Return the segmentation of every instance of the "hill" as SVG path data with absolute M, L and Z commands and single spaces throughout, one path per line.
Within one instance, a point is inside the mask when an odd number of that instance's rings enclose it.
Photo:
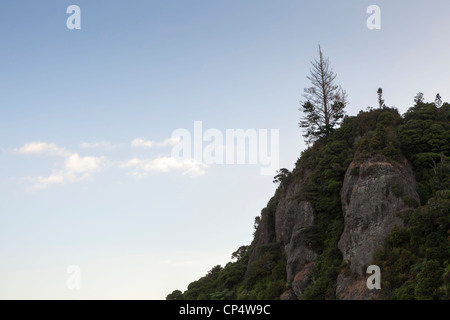
M 346 117 L 340 127 L 327 138 L 321 138 L 302 153 L 293 170 L 282 169 L 274 179 L 279 185 L 274 195 L 255 220 L 254 239 L 250 245 L 240 247 L 232 256 L 237 259 L 223 267 L 215 266 L 203 277 L 191 283 L 185 292 L 177 290 L 168 295 L 168 299 L 450 299 L 450 104 L 445 103 L 439 108 L 431 103 L 418 102 L 402 116 L 392 107 L 361 112 L 356 116 Z M 366 267 L 373 264 L 381 268 L 381 290 L 369 290 L 366 286 Z

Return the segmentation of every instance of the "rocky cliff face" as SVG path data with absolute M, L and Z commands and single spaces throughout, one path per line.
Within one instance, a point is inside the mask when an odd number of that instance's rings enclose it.
M 399 163 L 390 162 L 382 156 L 378 155 L 363 161 L 353 161 L 348 168 L 344 180 L 341 192 L 341 200 L 344 217 L 344 230 L 339 241 L 338 246 L 347 265 L 338 275 L 337 282 L 336 296 L 340 299 L 377 299 L 379 293 L 375 290 L 368 290 L 366 286 L 366 268 L 371 264 L 373 255 L 376 250 L 383 242 L 394 225 L 403 226 L 403 222 L 398 214 L 409 207 L 411 200 L 419 202 L 419 197 L 416 191 L 416 183 L 411 167 L 407 162 Z M 308 179 L 308 173 L 304 173 L 301 179 L 284 186 L 276 199 L 275 205 L 271 210 L 262 220 L 258 230 L 259 235 L 250 259 L 249 266 L 259 250 L 257 248 L 271 243 L 275 239 L 283 251 L 286 261 L 287 282 L 291 283 L 291 289 L 282 294 L 281 299 L 298 299 L 305 291 L 311 283 L 311 276 L 317 255 L 313 250 L 306 245 L 302 236 L 302 230 L 314 224 L 315 220 L 315 213 L 313 205 L 299 196 Z
M 312 204 L 308 201 L 299 200 L 299 196 L 302 187 L 306 184 L 307 174 L 305 174 L 300 182 L 293 184 L 289 186 L 286 193 L 279 201 L 276 212 L 275 219 L 275 228 L 277 241 L 283 245 L 286 258 L 286 270 L 288 283 L 292 281 L 292 288 L 289 292 L 284 294 L 284 299 L 298 299 L 308 286 L 311 280 L 311 274 L 317 254 L 306 245 L 302 236 L 302 231 L 306 228 L 314 224 L 315 214 Z
M 402 220 L 398 217 L 398 213 L 408 208 L 411 200 L 419 202 L 419 197 L 416 191 L 416 183 L 411 167 L 407 162 L 401 163 L 388 162 L 383 156 L 377 156 L 362 162 L 352 162 L 347 171 L 341 193 L 341 199 L 344 217 L 345 227 L 339 242 L 338 247 L 342 253 L 344 261 L 348 263 L 348 269 L 341 272 L 338 277 L 337 290 L 337 297 L 341 299 L 367 299 L 376 298 L 376 291 L 371 291 L 366 288 L 366 267 L 371 264 L 373 253 L 383 242 L 394 225 L 403 226 Z
M 306 179 L 302 179 L 302 182 L 291 184 L 288 188 L 284 196 L 279 200 L 275 215 L 275 232 L 277 241 L 283 245 L 287 263 L 286 271 L 288 281 L 293 280 L 297 272 L 301 271 L 301 268 L 315 259 L 316 255 L 311 249 L 307 247 L 303 240 L 301 233 L 305 228 L 313 225 L 315 216 L 313 207 L 311 203 L 307 201 L 302 201 L 297 198 Z
M 257 259 L 259 250 L 270 243 L 275 239 L 280 246 L 286 260 L 286 267 L 287 281 L 292 283 L 292 290 L 284 294 L 284 299 L 297 299 L 303 292 L 309 284 L 311 279 L 311 273 L 314 262 L 317 255 L 304 242 L 302 236 L 302 230 L 314 224 L 315 214 L 312 204 L 299 198 L 302 189 L 306 184 L 309 173 L 305 172 L 300 180 L 289 184 L 283 187 L 277 198 L 276 206 L 274 209 L 268 208 L 263 217 L 257 231 L 257 235 L 254 249 L 250 256 L 249 262 L 249 266 Z

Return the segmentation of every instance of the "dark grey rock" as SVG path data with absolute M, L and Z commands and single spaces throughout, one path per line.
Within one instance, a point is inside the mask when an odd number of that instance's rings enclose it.
M 344 218 L 344 231 L 337 246 L 343 254 L 343 259 L 349 264 L 349 275 L 340 274 L 338 278 L 337 291 L 339 297 L 353 297 L 346 293 L 346 288 L 350 288 L 355 285 L 355 281 L 351 281 L 351 277 L 365 279 L 365 270 L 372 262 L 373 255 L 377 248 L 382 245 L 386 237 L 394 225 L 403 226 L 403 222 L 398 213 L 408 208 L 402 198 L 411 197 L 419 203 L 420 199 L 416 191 L 416 182 L 411 167 L 407 162 L 401 163 L 391 163 L 381 156 L 376 156 L 361 163 L 353 162 L 347 170 L 342 189 L 341 196 Z

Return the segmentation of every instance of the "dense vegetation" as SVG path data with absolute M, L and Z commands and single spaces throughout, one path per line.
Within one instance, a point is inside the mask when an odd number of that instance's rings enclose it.
M 233 255 L 237 259 L 224 267 L 216 266 L 199 280 L 192 282 L 184 293 L 176 289 L 166 299 L 277 299 L 290 285 L 286 280 L 286 261 L 282 247 L 276 240 L 274 234 L 275 212 L 279 198 L 285 191 L 288 185 L 299 181 L 306 169 L 311 173 L 299 196 L 313 204 L 316 214 L 315 224 L 303 232 L 304 241 L 318 254 L 313 271 L 313 281 L 301 299 L 335 299 L 336 277 L 343 264 L 341 252 L 336 248 L 344 226 L 340 193 L 346 171 L 352 160 L 362 160 L 375 155 L 382 155 L 391 161 L 409 161 L 413 166 L 421 203 L 403 196 L 401 187 L 391 186 L 396 195 L 412 208 L 407 212 L 403 212 L 402 217 L 405 221 L 406 228 L 393 228 L 382 247 L 374 254 L 374 263 L 380 266 L 383 271 L 382 284 L 387 299 L 450 299 L 450 104 L 446 103 L 439 107 L 432 103 L 425 103 L 420 100 L 402 116 L 393 108 L 384 107 L 379 109 L 361 112 L 356 117 L 345 117 L 341 126 L 330 135 L 317 140 L 312 146 L 303 152 L 292 172 L 282 169 L 274 180 L 279 187 L 267 206 L 255 220 L 256 229 L 252 244 L 238 249 Z M 271 234 L 273 242 L 258 249 L 255 244 L 262 231 Z M 267 221 L 265 230 L 260 230 L 262 220 Z

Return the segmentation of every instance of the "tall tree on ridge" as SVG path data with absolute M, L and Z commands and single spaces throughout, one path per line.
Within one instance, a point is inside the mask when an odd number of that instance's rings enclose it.
M 304 137 L 306 142 L 310 143 L 323 136 L 328 137 L 331 133 L 334 127 L 340 123 L 345 114 L 344 108 L 347 104 L 347 95 L 341 86 L 336 85 L 334 81 L 337 75 L 330 66 L 329 59 L 324 57 L 319 44 L 319 58 L 311 62 L 312 66 L 310 70 L 310 75 L 306 78 L 311 81 L 312 86 L 304 89 L 303 97 L 305 98 L 300 109 L 304 114 L 304 117 L 300 119 L 299 126 L 305 129 Z
M 440 108 L 442 105 L 442 98 L 438 92 L 435 99 L 435 104 L 437 108 Z

